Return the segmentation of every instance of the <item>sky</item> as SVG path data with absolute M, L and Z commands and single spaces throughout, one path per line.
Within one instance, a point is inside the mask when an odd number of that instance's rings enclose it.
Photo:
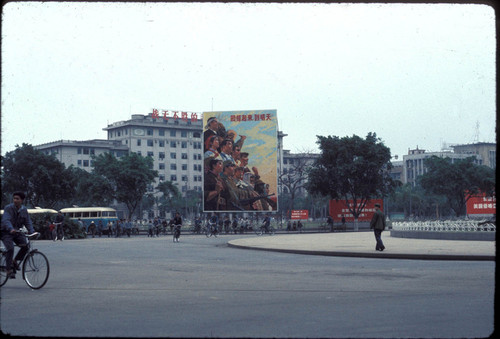
M 278 129 L 286 134 L 283 147 L 293 152 L 318 152 L 316 135 L 361 136 L 373 132 L 400 158 L 416 147 L 430 151 L 440 151 L 444 143 L 496 142 L 496 49 L 494 8 L 478 4 L 401 4 L 239 3 L 119 3 L 9 2 L 2 9 L 1 155 L 24 143 L 37 145 L 58 140 L 106 139 L 105 127 L 111 123 L 130 119 L 132 114 L 149 114 L 153 108 L 194 112 L 276 109 L 278 118 Z

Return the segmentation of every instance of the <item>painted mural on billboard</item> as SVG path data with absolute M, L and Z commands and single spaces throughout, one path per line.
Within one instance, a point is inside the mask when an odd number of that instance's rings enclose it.
M 334 200 L 330 200 L 329 207 L 330 217 L 331 215 L 335 222 L 337 220 L 341 220 L 343 215 L 347 222 L 354 222 L 354 217 L 351 213 L 348 206 L 344 200 L 340 200 L 338 201 Z M 382 211 L 383 209 L 383 199 L 372 199 L 368 200 L 365 206 L 358 217 L 358 221 L 370 221 L 375 211 L 375 205 L 376 203 L 380 204 Z M 353 201 L 349 200 L 349 204 L 353 205 Z
M 253 111 L 235 111 L 203 112 L 204 138 L 204 189 L 203 208 L 204 212 L 221 211 L 242 212 L 246 211 L 263 212 L 277 210 L 277 110 L 255 110 Z

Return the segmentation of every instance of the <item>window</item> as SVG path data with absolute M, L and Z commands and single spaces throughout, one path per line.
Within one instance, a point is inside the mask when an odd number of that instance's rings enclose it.
M 188 165 L 186 164 L 182 164 L 182 170 L 185 171 L 188 169 Z
M 177 168 L 176 164 L 171 164 L 170 167 L 171 170 L 176 170 Z
M 137 146 L 141 146 L 141 139 L 137 139 Z
M 172 148 L 176 148 L 176 142 L 175 141 L 171 141 L 170 143 L 170 147 Z
M 77 150 L 77 154 L 82 154 L 82 148 L 78 147 Z
M 87 148 L 83 148 L 83 154 L 84 154 L 88 155 L 89 153 L 89 149 Z
M 185 182 L 189 181 L 188 180 L 188 177 L 185 175 L 182 176 L 182 181 Z
M 164 170 L 165 168 L 165 164 L 163 163 L 159 163 L 159 168 L 160 170 Z
M 177 176 L 175 175 L 171 175 L 170 180 L 170 181 L 175 182 L 173 181 L 177 181 Z
M 85 167 L 89 167 L 89 160 L 83 160 L 83 166 Z
M 159 147 L 165 147 L 165 141 L 164 140 L 160 140 L 159 143 Z
M 153 147 L 153 140 L 152 139 L 148 139 L 147 142 L 147 146 L 149 147 Z
M 153 136 L 153 129 L 147 129 L 147 135 L 149 136 Z
M 78 167 L 79 166 L 83 165 L 82 164 L 82 160 L 77 160 Z
M 201 142 L 194 142 L 193 144 L 193 148 L 196 149 L 201 149 Z
M 193 134 L 193 138 L 201 138 L 201 133 L 199 132 L 194 132 Z
M 165 180 L 165 176 L 161 174 L 159 176 L 159 180 L 162 181 L 164 181 Z
M 159 156 L 160 160 L 163 160 L 165 157 L 165 153 L 163 152 L 159 152 Z
M 181 137 L 185 137 L 183 138 L 187 137 L 187 131 L 181 131 Z
M 154 157 L 154 153 L 149 151 L 147 153 L 148 158 L 149 157 Z
M 164 129 L 160 129 L 159 132 L 159 136 L 165 136 L 165 130 Z
M 183 149 L 187 148 L 187 142 L 183 141 L 181 144 L 181 148 L 185 148 Z
M 176 153 L 170 153 L 170 158 L 172 159 L 176 159 Z
M 176 137 L 176 130 L 170 130 L 170 136 L 172 137 Z
M 181 158 L 184 159 L 188 159 L 188 154 L 186 153 L 182 153 Z

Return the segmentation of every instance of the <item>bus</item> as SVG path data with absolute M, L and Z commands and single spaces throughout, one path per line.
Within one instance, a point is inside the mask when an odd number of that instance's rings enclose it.
M 85 228 L 85 231 L 88 232 L 88 227 L 93 220 L 97 228 L 100 221 L 102 224 L 104 233 L 108 234 L 107 233 L 107 225 L 110 220 L 113 224 L 115 227 L 118 219 L 116 210 L 112 208 L 106 207 L 72 207 L 60 209 L 63 215 L 67 216 L 71 219 L 76 221 L 81 220 Z

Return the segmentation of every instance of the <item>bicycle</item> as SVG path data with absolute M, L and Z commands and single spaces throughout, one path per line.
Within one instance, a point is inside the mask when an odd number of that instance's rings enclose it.
M 45 285 L 49 277 L 50 271 L 49 261 L 45 255 L 37 249 L 32 247 L 31 243 L 40 236 L 41 233 L 35 232 L 32 234 L 26 234 L 28 251 L 24 258 L 21 262 L 18 267 L 21 267 L 22 277 L 28 286 L 33 289 L 40 289 Z M 9 278 L 7 275 L 6 257 L 6 251 L 2 247 L 1 251 L 0 266 L 0 286 L 3 286 Z M 16 269 L 14 268 L 13 272 L 15 273 Z
M 218 232 L 218 228 L 216 223 L 212 223 L 208 222 L 208 224 L 205 229 L 205 234 L 207 238 L 212 236 L 217 237 Z
M 179 239 L 181 231 L 181 225 L 174 225 L 173 234 L 173 242 L 179 242 Z
M 262 224 L 261 226 L 255 229 L 255 233 L 258 235 L 262 235 L 265 233 L 269 233 L 270 235 L 274 235 L 275 233 L 275 229 L 273 226 L 269 225 L 269 226 L 266 230 L 266 228 L 265 224 Z

